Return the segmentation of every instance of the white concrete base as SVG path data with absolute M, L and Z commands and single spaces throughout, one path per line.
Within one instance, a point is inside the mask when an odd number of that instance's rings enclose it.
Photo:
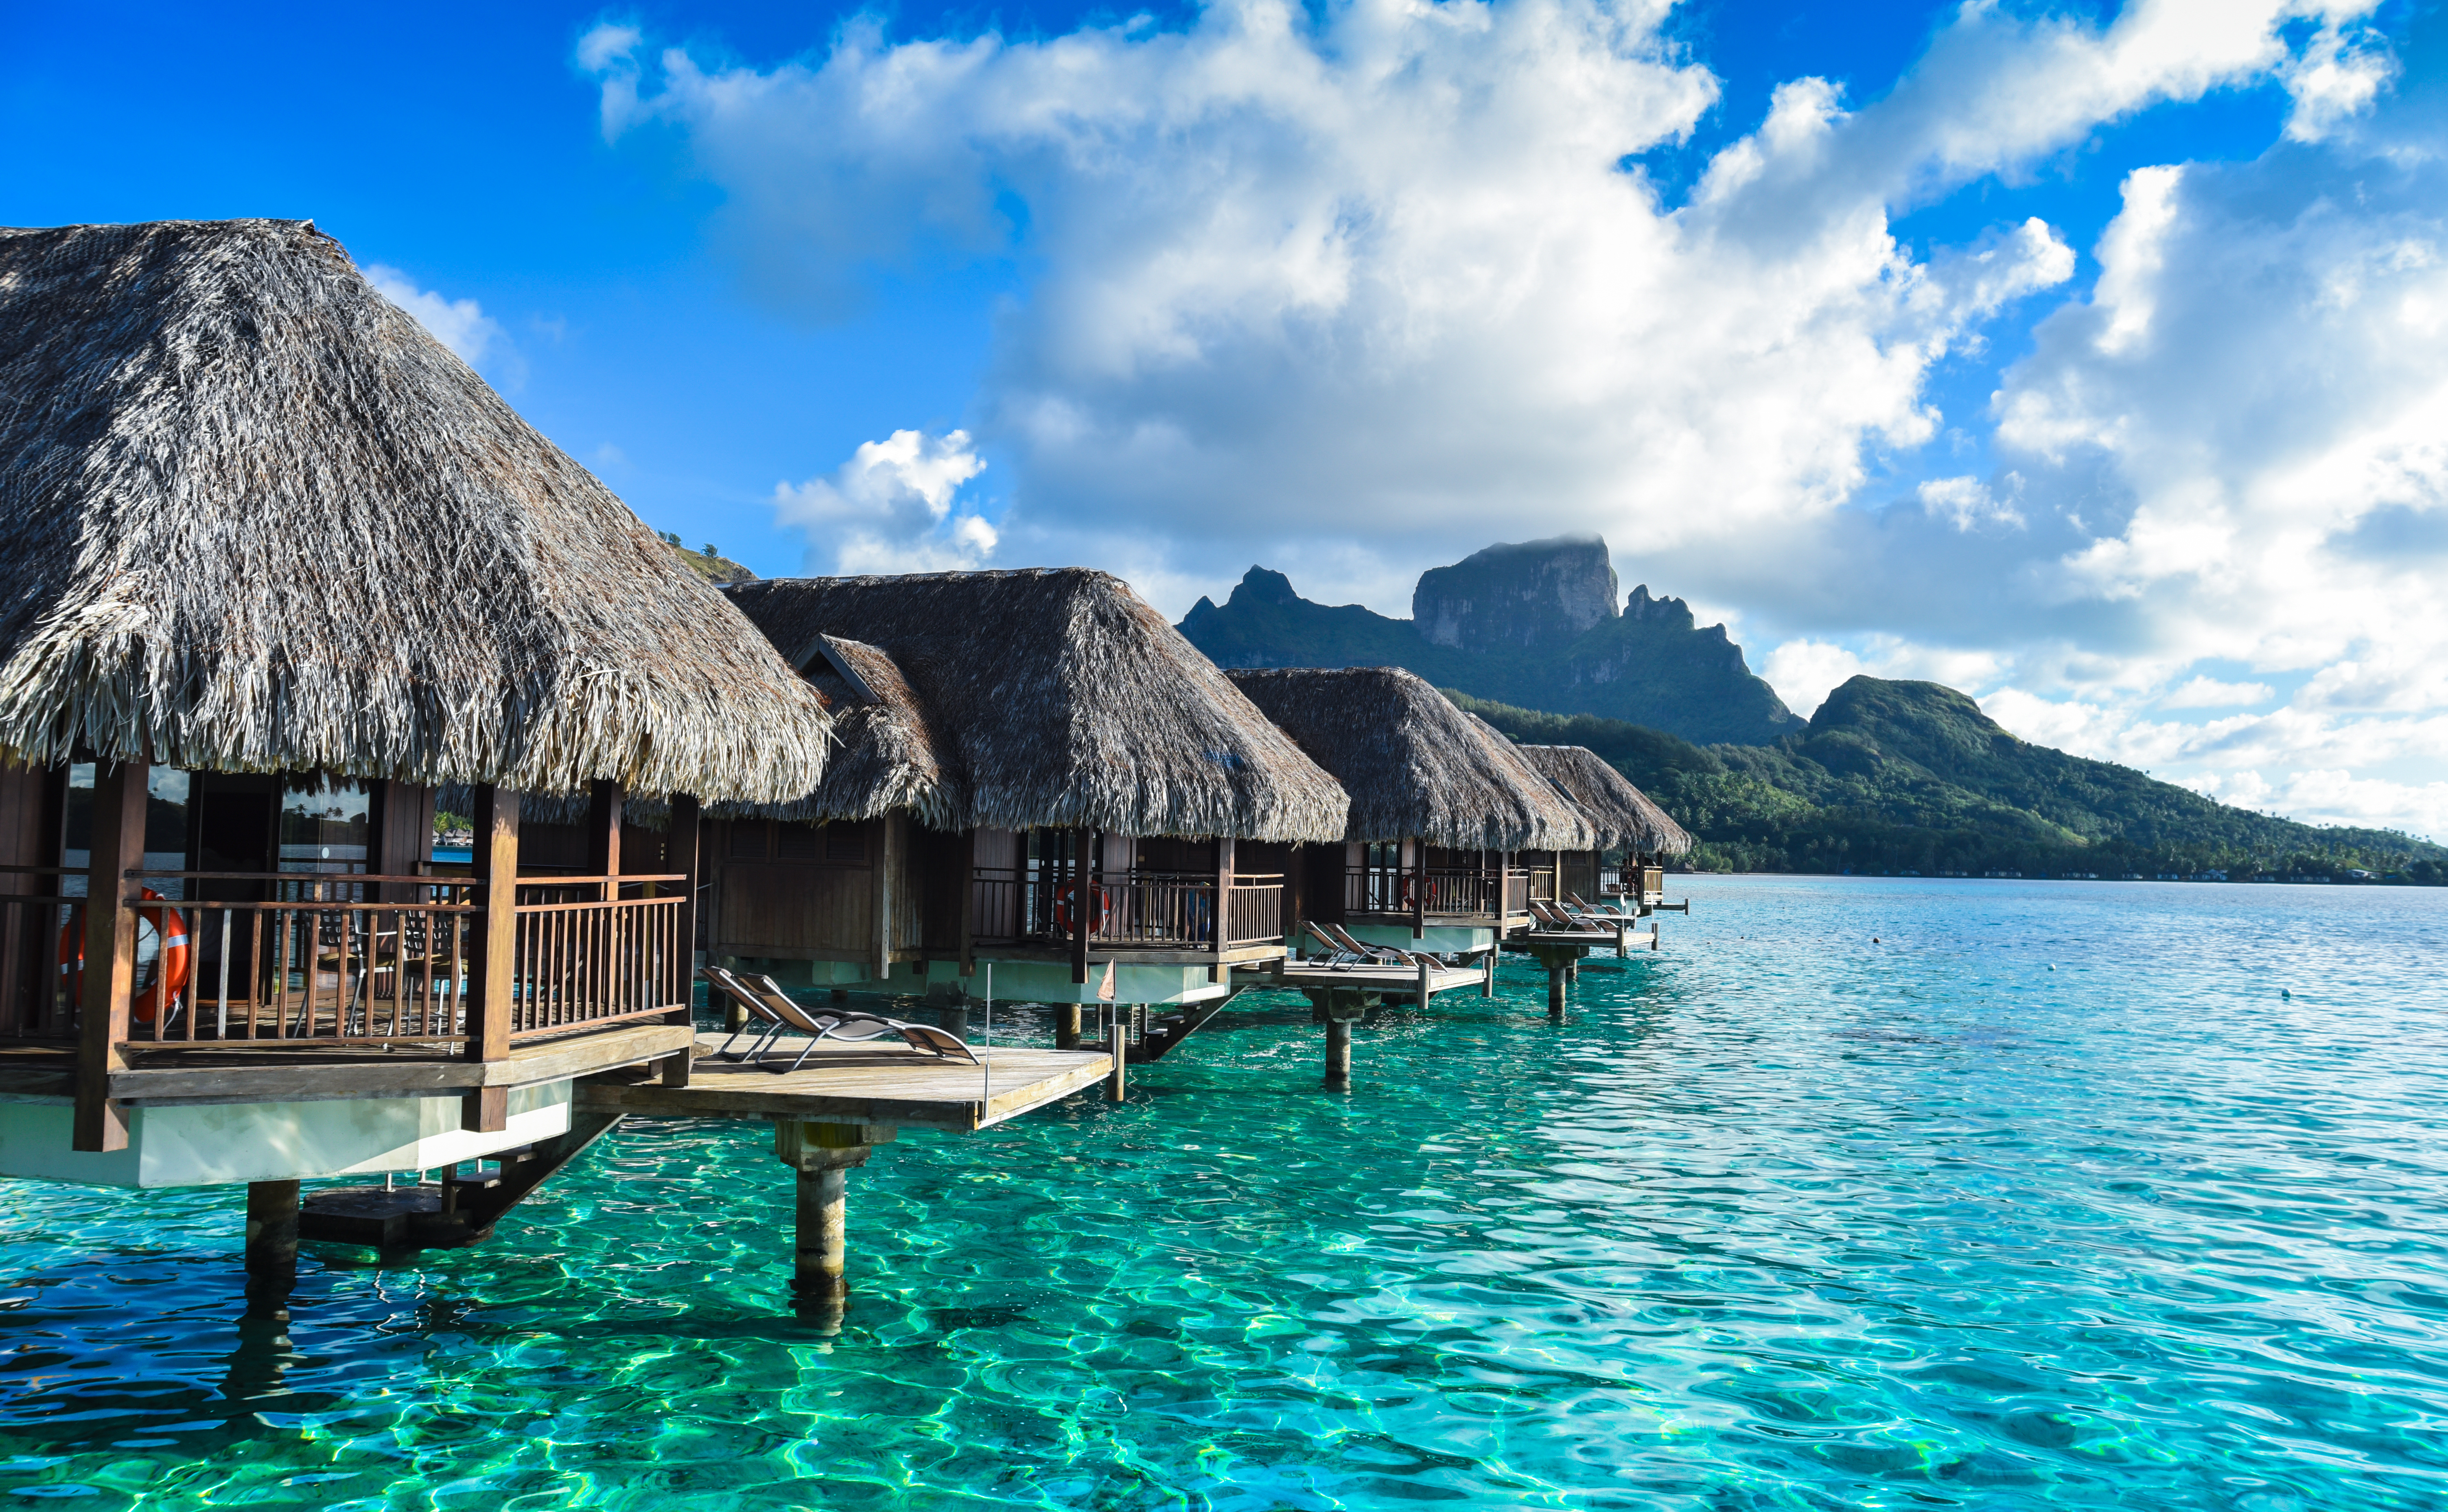
M 1441 954 L 1459 952 L 1470 953 L 1487 950 L 1496 945 L 1494 928 L 1429 926 L 1416 941 L 1407 926 L 1378 924 L 1358 924 L 1345 927 L 1354 938 L 1366 944 Z
M 994 961 L 991 988 L 995 1001 L 1085 1005 L 1098 1003 L 1106 969 L 1102 963 L 1090 966 L 1086 984 L 1073 984 L 1068 964 L 1023 961 Z M 1210 982 L 1209 967 L 1119 963 L 1114 967 L 1113 1001 L 1119 1004 L 1185 1005 L 1225 997 L 1234 990 L 1228 983 Z M 963 981 L 971 999 L 983 999 L 987 993 L 986 959 L 980 958 L 975 974 L 960 979 L 957 961 L 931 962 L 928 969 L 930 981 Z
M 509 1090 L 507 1129 L 484 1135 L 461 1130 L 462 1103 L 458 1096 L 326 1100 L 297 1102 L 193 1105 L 155 1104 L 132 1107 L 127 1148 L 108 1154 L 71 1150 L 73 1105 L 66 1099 L 0 1099 L 0 1175 L 124 1188 L 159 1188 L 427 1170 L 495 1154 L 568 1132 L 572 1082 L 563 1081 Z

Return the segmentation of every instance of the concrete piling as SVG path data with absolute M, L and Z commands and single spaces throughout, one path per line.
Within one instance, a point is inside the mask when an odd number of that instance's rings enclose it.
M 295 1284 L 299 1238 L 300 1183 L 295 1179 L 249 1182 L 246 1195 L 244 1252 L 246 1311 L 250 1317 L 286 1321 L 288 1300 Z
M 866 1161 L 873 1146 L 895 1139 L 898 1129 L 885 1125 L 837 1124 L 784 1120 L 775 1122 L 775 1156 L 796 1172 L 792 1289 L 794 1310 L 820 1323 L 837 1323 L 849 1294 L 847 1273 L 847 1172 Z

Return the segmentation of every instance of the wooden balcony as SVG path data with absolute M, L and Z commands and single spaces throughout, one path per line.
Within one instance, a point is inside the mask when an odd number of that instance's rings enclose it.
M 1219 878 L 1213 874 L 1134 871 L 1096 872 L 1086 881 L 1086 944 L 1092 950 L 1215 951 Z M 971 937 L 979 944 L 1062 947 L 1074 942 L 1081 920 L 1078 910 L 1083 889 L 1069 870 L 977 867 L 972 870 Z M 1281 875 L 1234 874 L 1223 889 L 1223 950 L 1232 951 L 1281 941 Z
M 583 1072 L 686 1048 L 693 979 L 686 875 L 608 875 L 518 879 L 501 899 L 486 882 L 416 876 L 128 871 L 108 917 L 97 926 L 84 871 L 11 867 L 0 904 L 0 1051 L 20 1074 L 72 1070 L 80 1112 L 140 1098 L 277 1101 L 335 1097 L 467 1093 L 471 1129 L 500 1127 L 503 1089 L 574 1066 Z M 591 1035 L 606 1045 L 599 1056 L 570 1043 Z M 107 1131 L 81 1148 L 116 1148 Z
M 1556 897 L 1556 873 L 1552 868 L 1415 868 L 1354 866 L 1346 868 L 1345 917 L 1406 922 L 1417 918 L 1443 924 L 1498 925 L 1501 917 L 1505 922 L 1528 920 L 1531 900 L 1551 901 Z

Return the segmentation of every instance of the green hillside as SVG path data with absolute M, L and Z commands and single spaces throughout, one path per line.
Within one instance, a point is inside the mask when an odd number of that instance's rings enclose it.
M 2395 832 L 2310 826 L 2230 807 L 2131 769 L 2033 745 L 1997 726 L 1969 697 L 1937 684 L 1855 678 L 1829 696 L 1803 733 L 1770 746 L 1696 745 L 1654 729 L 1600 718 L 1542 713 L 1449 692 L 1456 701 L 1520 741 L 1588 745 L 1643 788 L 1695 836 L 1695 869 L 1819 872 L 2088 874 L 2340 876 L 2358 869 L 2424 883 L 2448 882 L 2448 850 Z

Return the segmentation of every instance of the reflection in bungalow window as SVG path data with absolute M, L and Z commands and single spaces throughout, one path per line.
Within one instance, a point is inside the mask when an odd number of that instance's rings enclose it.
M 283 785 L 279 816 L 279 869 L 284 871 L 363 872 L 370 853 L 370 794 L 367 783 L 357 779 L 313 776 L 289 778 Z
M 147 871 L 175 871 L 188 870 L 190 773 L 156 766 L 148 774 L 143 868 Z M 65 806 L 61 867 L 87 868 L 91 863 L 95 764 L 76 763 L 69 766 Z M 185 897 L 184 880 L 175 877 L 146 877 L 142 884 L 169 899 Z M 86 896 L 86 878 L 72 875 L 62 878 L 65 896 Z

